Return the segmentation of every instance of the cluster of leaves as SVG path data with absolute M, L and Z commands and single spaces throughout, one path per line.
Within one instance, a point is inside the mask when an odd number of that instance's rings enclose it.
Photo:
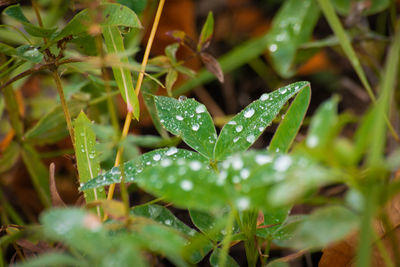
M 15 47 L 0 42 L 0 52 L 11 58 L 0 66 L 4 101 L 16 139 L 9 144 L 0 163 L 0 173 L 9 170 L 21 155 L 44 206 L 49 208 L 53 199 L 49 189 L 47 172 L 34 145 L 55 143 L 68 135 L 68 115 L 75 119 L 70 130 L 79 174 L 80 190 L 84 192 L 88 210 L 76 208 L 54 208 L 46 210 L 41 216 L 39 229 L 15 230 L 0 239 L 0 245 L 5 246 L 27 233 L 32 243 L 41 240 L 62 243 L 59 249 L 30 260 L 20 266 L 107 266 L 156 265 L 162 257 L 178 266 L 187 266 L 201 262 L 208 254 L 211 266 L 240 266 L 229 254 L 229 247 L 244 241 L 248 266 L 255 266 L 259 260 L 265 265 L 271 243 L 293 249 L 319 249 L 341 239 L 355 229 L 360 229 L 359 266 L 368 266 L 372 236 L 371 222 L 382 206 L 398 192 L 399 185 L 389 181 L 389 174 L 399 166 L 400 155 L 397 150 L 388 157 L 384 154 L 388 112 L 395 85 L 400 53 L 400 29 L 396 29 L 383 75 L 380 93 L 365 117 L 352 140 L 338 137 L 344 126 L 352 122 L 350 114 L 338 114 L 338 97 L 333 97 L 322 104 L 311 119 L 306 139 L 293 145 L 310 103 L 311 87 L 309 82 L 297 82 L 262 95 L 227 122 L 218 134 L 211 116 L 204 105 L 193 99 L 173 97 L 211 79 L 212 75 L 223 81 L 222 71 L 230 71 L 260 54 L 268 47 L 271 64 L 276 72 L 283 77 L 294 76 L 299 59 L 296 54 L 309 39 L 320 15 L 318 4 L 337 35 L 337 40 L 348 55 L 367 91 L 369 87 L 358 60 L 329 1 L 307 1 L 286 0 L 276 16 L 268 34 L 239 47 L 221 59 L 221 65 L 207 52 L 213 32 L 213 16 L 209 14 L 197 44 L 183 32 L 175 31 L 169 34 L 201 58 L 209 72 L 202 72 L 177 90 L 171 91 L 179 72 L 191 76 L 192 72 L 176 59 L 178 43 L 165 48 L 165 55 L 150 60 L 151 66 L 145 71 L 154 70 L 155 75 L 146 74 L 147 80 L 142 90 L 145 104 L 161 137 L 151 136 L 132 136 L 120 141 L 118 123 L 110 96 L 121 94 L 129 112 L 138 120 L 140 115 L 138 96 L 133 84 L 140 69 L 131 59 L 130 42 L 134 44 L 137 31 L 141 25 L 136 13 L 146 1 L 125 1 L 97 4 L 98 13 L 89 8 L 79 12 L 61 29 L 33 25 L 18 4 L 4 9 L 4 14 L 21 24 L 28 36 L 13 26 L 29 43 Z M 51 71 L 56 82 L 60 84 L 59 71 L 71 75 L 72 88 L 64 88 L 68 102 L 60 92 L 61 103 L 43 117 L 31 128 L 25 131 L 13 86 L 31 74 L 43 70 Z M 267 149 L 247 151 L 293 98 Z M 159 199 L 130 208 L 125 185 L 128 181 Z M 318 193 L 319 187 L 344 182 L 349 188 L 344 199 L 328 199 Z M 188 209 L 194 228 L 189 227 L 164 206 L 153 204 L 160 201 L 169 202 L 179 208 Z M 299 203 L 328 204 L 308 215 L 290 215 L 291 206 Z M 105 119 L 99 115 L 94 125 L 82 109 L 96 109 L 105 100 L 109 100 L 107 108 L 111 115 Z M 120 184 L 123 202 L 106 200 L 105 186 Z M 387 8 L 391 1 L 374 1 L 362 14 L 371 14 Z M 115 150 L 124 146 L 123 158 L 131 160 L 111 169 Z M 156 86 L 162 84 L 155 78 L 164 75 L 168 97 L 154 95 Z M 331 1 L 338 11 L 345 14 L 352 8 L 343 1 Z M 268 261 L 268 266 L 285 265 L 285 258 Z M 139 155 L 138 145 L 158 149 Z M 192 150 L 175 147 L 181 138 Z M 111 67 L 114 80 L 108 79 L 106 67 Z M 9 212 L 16 222 L 21 221 L 15 213 Z M 109 218 L 105 223 L 100 220 L 104 215 Z M 171 139 L 166 131 L 178 137 Z M 107 53 L 102 50 L 103 39 Z

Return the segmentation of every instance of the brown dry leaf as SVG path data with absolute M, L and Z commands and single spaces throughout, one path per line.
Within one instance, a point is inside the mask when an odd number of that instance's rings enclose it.
M 202 61 L 205 65 L 208 71 L 209 71 L 216 76 L 219 81 L 219 82 L 223 83 L 224 81 L 224 77 L 222 69 L 218 61 L 211 55 L 207 53 L 203 52 L 199 54 Z
M 49 171 L 49 182 L 51 197 L 52 205 L 56 207 L 58 206 L 65 207 L 66 205 L 60 196 L 57 189 L 55 181 L 55 165 L 53 162 L 50 164 Z
M 322 257 L 319 263 L 319 267 L 346 267 L 355 265 L 355 258 L 356 254 L 358 233 L 353 233 L 344 240 L 324 249 Z M 390 233 L 386 232 L 382 222 L 377 220 L 374 223 L 374 228 L 377 235 L 381 240 L 388 254 L 393 261 L 395 255 L 400 255 L 400 251 L 393 251 L 395 250 L 390 239 L 391 235 L 395 240 L 391 240 L 400 245 L 400 194 L 398 194 L 386 205 L 385 210 L 391 225 L 393 228 Z M 376 242 L 373 246 L 372 259 L 372 266 L 377 267 L 386 266 L 381 254 L 377 247 Z

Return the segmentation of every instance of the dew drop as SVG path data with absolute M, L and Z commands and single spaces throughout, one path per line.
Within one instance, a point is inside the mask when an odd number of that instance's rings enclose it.
M 195 113 L 201 114 L 199 113 L 203 113 L 207 110 L 206 109 L 204 105 L 200 105 L 198 106 L 197 106 L 195 110 L 197 112 Z
M 236 132 L 241 132 L 243 130 L 243 126 L 242 125 L 238 125 L 236 128 Z
M 240 138 L 241 137 L 237 137 L 233 139 L 233 142 L 236 143 Z
M 275 170 L 281 172 L 286 171 L 290 166 L 292 162 L 292 160 L 289 156 L 285 155 L 284 156 L 280 156 L 275 162 L 274 167 Z
M 192 130 L 194 131 L 198 131 L 200 126 L 198 125 L 200 124 L 195 124 L 192 126 Z
M 256 155 L 255 160 L 257 164 L 261 165 L 272 162 L 272 157 L 267 155 Z
M 183 190 L 185 191 L 189 191 L 193 189 L 193 183 L 191 181 L 187 180 L 182 180 L 184 181 L 181 181 L 180 185 Z
M 153 160 L 158 161 L 162 158 L 161 157 L 160 154 L 156 154 L 153 156 Z
M 201 166 L 201 163 L 198 161 L 191 161 L 189 165 L 192 170 L 195 171 L 196 171 L 200 170 Z
M 285 89 L 284 89 L 279 93 L 281 94 L 285 94 L 287 91 L 286 87 Z
M 250 143 L 253 143 L 255 140 L 255 136 L 253 135 L 249 135 L 248 137 L 247 135 L 246 141 Z
M 183 119 L 183 117 L 179 115 L 176 115 L 176 119 L 180 121 L 184 120 Z
M 231 120 L 233 121 L 230 121 L 226 124 L 231 125 L 236 125 L 237 123 L 238 122 Z
M 253 108 L 251 108 L 247 110 L 244 112 L 244 117 L 246 118 L 250 118 L 254 115 L 255 111 Z
M 314 135 L 310 135 L 310 137 L 309 135 L 306 141 L 306 145 L 311 148 L 313 148 L 317 146 L 319 142 L 319 141 L 318 137 Z
M 247 179 L 250 175 L 250 171 L 247 169 L 242 169 L 240 172 L 240 177 L 241 175 L 242 179 Z
M 171 147 L 171 149 L 170 147 L 166 153 L 164 153 L 168 156 L 171 156 L 177 153 L 178 151 L 179 150 L 175 147 Z
M 236 202 L 237 208 L 242 211 L 243 210 L 245 210 L 249 208 L 250 204 L 250 200 L 246 197 L 243 197 L 239 198 Z
M 181 102 L 187 100 L 187 97 L 182 95 L 183 96 L 179 96 L 178 100 Z
M 265 93 L 261 95 L 260 99 L 261 101 L 265 101 L 269 99 L 269 95 Z
M 269 46 L 269 50 L 272 52 L 275 52 L 277 49 L 277 45 L 275 44 L 273 44 Z
M 161 166 L 163 167 L 167 167 L 171 165 L 172 163 L 173 162 L 169 159 L 163 159 L 161 162 Z
M 234 157 L 232 160 L 232 166 L 234 170 L 238 170 L 242 168 L 243 166 L 243 161 L 238 157 Z

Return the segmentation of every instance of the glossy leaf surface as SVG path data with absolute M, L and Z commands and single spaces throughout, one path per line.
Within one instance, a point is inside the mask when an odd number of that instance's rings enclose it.
M 288 100 L 305 87 L 309 87 L 309 82 L 297 82 L 281 88 L 268 94 L 263 94 L 260 98 L 249 105 L 224 126 L 218 138 L 215 149 L 214 156 L 215 159 L 220 160 L 236 152 L 243 151 L 249 148 L 258 138 L 262 134 L 266 127 L 270 125 L 272 121 L 277 115 L 283 106 Z
M 205 106 L 192 99 L 187 99 L 177 100 L 173 98 L 158 96 L 155 97 L 155 102 L 160 121 L 168 131 L 175 135 L 181 136 L 184 142 L 207 158 L 212 158 L 216 139 L 216 131 L 212 119 Z

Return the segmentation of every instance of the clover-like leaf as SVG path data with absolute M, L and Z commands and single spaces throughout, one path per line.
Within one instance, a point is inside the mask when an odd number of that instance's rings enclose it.
M 205 106 L 192 99 L 187 99 L 177 100 L 173 98 L 160 96 L 156 96 L 155 99 L 156 106 L 160 120 L 164 127 L 173 134 L 181 136 L 184 142 L 204 156 L 211 159 L 213 155 L 213 152 L 216 140 L 216 131 L 212 119 Z
M 258 138 L 277 115 L 286 102 L 303 88 L 311 86 L 308 82 L 297 82 L 281 88 L 268 94 L 263 94 L 260 98 L 249 105 L 225 125 L 221 131 L 216 144 L 214 154 L 214 159 L 221 160 L 234 153 L 248 149 Z

